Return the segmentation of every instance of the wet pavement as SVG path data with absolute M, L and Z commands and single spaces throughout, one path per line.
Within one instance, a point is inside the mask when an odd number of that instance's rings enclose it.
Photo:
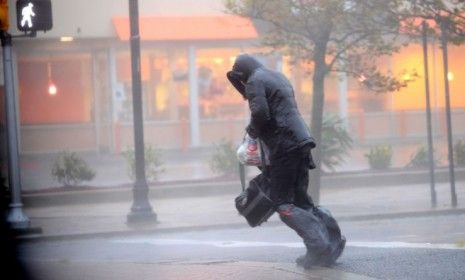
M 128 196 L 122 200 L 90 203 L 84 201 L 71 204 L 40 204 L 35 207 L 29 207 L 25 205 L 24 209 L 31 221 L 31 226 L 41 228 L 43 232 L 33 238 L 57 239 L 70 237 L 101 236 L 120 234 L 134 234 L 140 231 L 155 231 L 198 230 L 228 227 L 247 226 L 243 217 L 239 216 L 234 206 L 234 199 L 240 190 L 238 185 L 226 185 L 231 188 L 229 192 L 222 194 L 180 197 L 150 198 L 150 204 L 157 217 L 156 222 L 144 224 L 127 224 L 127 217 L 130 212 L 133 201 L 131 192 L 127 190 Z M 464 181 L 459 181 L 457 185 L 458 206 L 451 207 L 449 183 L 437 184 L 436 189 L 438 201 L 437 207 L 431 207 L 429 186 L 424 184 L 392 186 L 352 187 L 329 187 L 321 190 L 321 200 L 320 204 L 329 209 L 338 220 L 348 220 L 387 219 L 389 218 L 452 214 L 465 212 L 465 192 Z M 190 192 L 194 191 L 199 186 L 186 184 L 181 186 L 167 186 L 167 188 L 176 187 L 181 191 Z M 268 223 L 281 223 L 276 214 L 269 219 Z M 40 196 L 54 196 L 58 193 L 40 194 Z M 86 196 L 92 196 L 92 191 L 86 191 Z M 224 182 L 218 182 L 215 186 L 220 187 Z M 80 200 L 85 200 L 85 196 L 81 196 Z M 33 196 L 28 199 L 33 201 Z
M 33 270 L 36 280 L 44 279 L 51 280 L 59 280 L 66 279 L 70 280 L 79 279 L 112 279 L 116 280 L 133 279 L 164 279 L 175 280 L 188 279 L 192 280 L 203 279 L 214 279 L 231 280 L 242 279 L 297 280 L 302 279 L 313 280 L 330 279 L 361 280 L 376 279 L 361 275 L 325 268 L 316 268 L 307 271 L 297 267 L 293 264 L 257 262 L 233 262 L 211 261 L 213 262 L 155 263 L 98 262 L 75 262 L 71 263 L 61 262 L 38 262 L 34 264 Z

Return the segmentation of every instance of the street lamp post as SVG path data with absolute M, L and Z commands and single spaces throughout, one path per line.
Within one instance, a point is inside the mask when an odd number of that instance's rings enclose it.
M 135 170 L 136 180 L 133 189 L 133 203 L 130 212 L 127 217 L 127 223 L 152 222 L 156 222 L 157 216 L 153 211 L 148 198 L 148 187 L 145 174 L 144 138 L 143 129 L 142 97 L 141 90 L 141 74 L 140 51 L 140 46 L 138 4 L 138 0 L 129 0 L 130 35 L 131 64 L 132 76 L 133 111 L 134 139 L 135 161 Z
M 422 32 L 423 54 L 424 63 L 425 85 L 426 108 L 427 124 L 427 128 L 428 150 L 429 168 L 430 178 L 430 187 L 431 203 L 432 207 L 437 207 L 437 201 L 435 187 L 435 176 L 434 169 L 435 161 L 434 163 L 433 145 L 432 132 L 431 109 L 430 95 L 429 80 L 428 57 L 427 48 L 427 25 L 425 21 L 423 21 L 422 26 Z
M 451 192 L 451 203 L 453 207 L 457 207 L 457 199 L 455 187 L 455 183 L 454 164 L 453 155 L 452 124 L 451 119 L 450 96 L 448 74 L 448 66 L 447 29 L 447 23 L 445 19 L 441 18 L 440 20 L 441 36 L 441 40 L 443 56 L 444 79 L 445 87 L 445 102 L 446 110 L 447 132 L 448 150 L 449 172 Z

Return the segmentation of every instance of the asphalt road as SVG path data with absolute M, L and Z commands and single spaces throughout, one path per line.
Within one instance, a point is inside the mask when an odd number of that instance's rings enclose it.
M 51 242 L 28 242 L 20 246 L 21 259 L 27 264 L 41 263 L 45 262 L 66 264 L 71 267 L 75 264 L 84 262 L 107 263 L 167 263 L 174 264 L 193 261 L 215 263 L 244 261 L 274 263 L 293 263 L 296 257 L 305 252 L 302 242 L 296 234 L 285 226 L 265 226 L 258 228 L 245 228 L 192 232 L 182 232 L 99 239 L 70 240 Z M 465 279 L 465 215 L 450 215 L 422 218 L 410 218 L 370 221 L 346 222 L 341 223 L 341 227 L 348 240 L 346 249 L 334 269 L 382 279 Z

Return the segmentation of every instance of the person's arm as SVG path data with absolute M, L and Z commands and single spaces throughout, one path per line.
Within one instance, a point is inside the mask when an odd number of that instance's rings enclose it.
M 251 117 L 250 124 L 247 126 L 246 130 L 249 135 L 254 138 L 257 138 L 260 133 L 264 128 L 267 124 L 270 119 L 270 113 L 266 97 L 266 93 L 264 85 L 262 81 L 253 79 L 246 84 L 245 90 L 249 104 L 249 106 L 251 113 Z
M 233 71 L 229 71 L 228 73 L 227 71 L 227 77 L 230 82 L 241 95 L 245 98 L 245 87 L 243 83 L 242 83 L 240 79 L 241 77 L 238 72 Z

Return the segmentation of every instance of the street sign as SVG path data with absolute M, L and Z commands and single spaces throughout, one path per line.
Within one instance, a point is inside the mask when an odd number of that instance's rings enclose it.
M 51 29 L 53 25 L 52 18 L 52 9 L 50 0 L 18 0 L 16 4 L 17 26 L 18 30 L 25 32 L 40 31 L 47 31 Z

